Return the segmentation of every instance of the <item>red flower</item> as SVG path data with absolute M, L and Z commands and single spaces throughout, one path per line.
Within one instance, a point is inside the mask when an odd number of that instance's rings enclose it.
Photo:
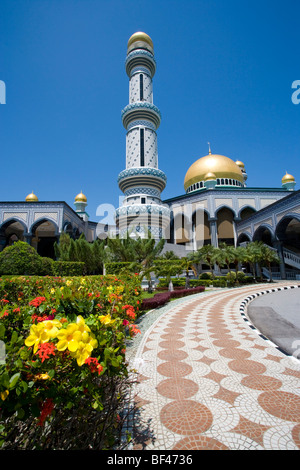
M 4 304 L 6 304 L 10 302 L 6 299 L 1 299 L 1 302 Z
M 85 360 L 85 363 L 89 366 L 91 373 L 98 372 L 98 375 L 100 375 L 103 370 L 103 368 L 99 362 L 98 362 L 97 358 L 94 358 L 90 357 Z
M 37 424 L 42 427 L 47 417 L 52 413 L 54 406 L 53 400 L 51 398 L 47 398 L 43 404 L 42 407 L 41 412 L 38 423 Z
M 44 297 L 36 297 L 36 298 L 29 302 L 29 305 L 36 307 L 38 307 L 42 304 L 41 303 L 45 301 L 47 299 Z
M 41 343 L 38 348 L 38 351 L 35 353 L 41 358 L 42 362 L 42 363 L 46 360 L 44 359 L 49 359 L 49 355 L 54 355 L 55 357 L 55 350 L 56 348 L 54 344 L 52 343 Z
M 123 321 L 123 326 L 127 326 L 129 323 L 129 321 L 125 319 Z
M 137 327 L 137 325 L 132 324 L 130 327 L 130 336 L 134 336 L 139 333 L 141 333 L 141 332 Z
M 20 313 L 20 308 L 15 308 L 13 311 L 13 313 Z

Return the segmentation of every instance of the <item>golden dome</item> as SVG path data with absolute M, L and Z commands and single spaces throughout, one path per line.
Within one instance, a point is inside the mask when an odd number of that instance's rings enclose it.
M 27 202 L 36 202 L 38 201 L 38 197 L 33 193 L 33 190 L 32 193 L 28 194 L 25 200 Z
M 87 198 L 86 197 L 82 192 L 82 190 L 75 198 L 75 202 L 82 202 L 86 203 L 87 202 Z
M 213 172 L 209 172 L 205 175 L 204 179 L 205 181 L 212 180 L 216 180 L 216 176 Z
M 145 48 L 151 52 L 152 54 L 153 52 L 153 43 L 150 37 L 146 33 L 142 32 L 136 32 L 129 38 L 127 48 L 127 53 L 128 53 L 135 49 L 140 48 Z
M 286 173 L 283 177 L 282 180 L 282 184 L 290 182 L 295 182 L 295 178 L 290 174 L 289 175 L 286 171 Z
M 244 178 L 242 172 L 240 168 L 234 161 L 227 157 L 222 155 L 213 154 L 209 154 L 199 159 L 191 165 L 186 174 L 184 182 L 184 188 L 185 190 L 190 186 L 195 183 L 205 180 L 205 176 L 209 173 L 214 173 L 216 178 L 225 178 L 237 180 L 243 184 L 244 184 Z

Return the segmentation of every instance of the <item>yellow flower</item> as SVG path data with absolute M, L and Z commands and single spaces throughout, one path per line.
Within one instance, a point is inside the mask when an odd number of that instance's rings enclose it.
M 48 373 L 44 373 L 42 374 L 38 374 L 34 376 L 34 379 L 37 380 L 46 380 L 50 379 L 50 375 L 49 377 Z
M 103 324 L 108 326 L 113 324 L 116 320 L 113 320 L 112 321 L 110 313 L 109 315 L 108 313 L 105 317 L 104 315 L 99 316 L 100 322 Z
M 57 348 L 60 352 L 68 348 L 70 352 L 74 352 L 78 349 L 80 341 L 86 342 L 90 339 L 89 333 L 91 330 L 85 323 L 84 319 L 81 315 L 77 317 L 77 322 L 69 324 L 66 328 L 61 330 L 57 335 L 59 341 L 57 344 Z
M 43 322 L 41 322 L 43 325 L 45 334 L 47 335 L 48 339 L 54 338 L 56 337 L 59 330 L 62 326 L 61 322 L 57 320 L 47 320 Z
M 66 283 L 66 284 L 69 288 L 70 285 L 72 285 L 72 281 L 71 280 L 67 280 Z
M 81 340 L 82 333 L 79 331 L 77 326 L 75 323 L 71 323 L 64 329 L 63 329 L 58 333 L 57 337 L 58 339 L 57 348 L 59 351 L 63 351 L 67 349 L 68 348 L 70 352 L 71 351 L 73 352 L 77 350 L 79 341 Z
M 80 315 L 77 318 L 77 323 L 78 329 L 82 332 L 86 331 L 89 332 L 91 331 L 89 327 L 85 324 L 85 322 L 84 318 Z
M 30 335 L 26 338 L 25 343 L 26 347 L 34 346 L 34 354 L 38 349 L 40 343 L 48 342 L 50 338 L 55 338 L 58 332 L 62 325 L 59 321 L 55 320 L 50 320 L 41 322 L 36 325 L 32 325 L 30 329 Z
M 86 283 L 86 279 L 82 278 L 80 282 L 82 283 L 80 284 L 85 284 Z
M 7 390 L 6 389 L 3 393 L 2 391 L 0 395 L 2 400 L 3 402 L 7 397 L 9 395 L 9 391 Z
M 50 293 L 53 294 L 55 293 L 55 289 L 53 288 L 51 288 Z
M 72 356 L 76 358 L 78 366 L 82 366 L 83 365 L 88 357 L 90 357 L 92 351 L 96 346 L 97 348 L 97 340 L 93 337 L 89 337 L 88 341 L 80 341 L 78 345 L 78 347 L 75 353 L 71 353 Z

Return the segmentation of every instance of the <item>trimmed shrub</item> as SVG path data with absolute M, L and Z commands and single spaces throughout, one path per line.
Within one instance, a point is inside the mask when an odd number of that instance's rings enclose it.
M 129 266 L 133 263 L 129 262 L 109 262 L 105 264 L 105 268 L 106 274 L 119 274 L 122 270 L 126 269 L 129 271 L 134 272 L 134 269 L 129 269 Z
M 180 287 L 185 286 L 185 278 L 172 278 L 172 283 L 174 287 Z M 169 284 L 168 280 L 165 278 L 160 278 L 157 287 L 160 288 L 168 288 Z
M 54 275 L 54 265 L 55 261 L 51 258 L 45 257 L 41 257 L 41 270 L 39 274 L 40 275 L 50 276 Z
M 42 257 L 40 257 L 36 250 L 27 243 L 25 242 L 19 241 L 10 246 L 5 248 L 0 254 L 0 275 L 39 275 L 44 268 Z
M 83 262 L 61 261 L 54 261 L 52 267 L 52 271 L 53 275 L 58 276 L 81 276 L 84 274 L 85 268 L 85 263 Z
M 205 290 L 205 286 L 199 286 L 194 288 L 188 289 L 180 289 L 172 291 L 161 293 L 157 293 L 154 297 L 143 300 L 141 306 L 141 310 L 148 310 L 156 308 L 161 306 L 167 303 L 170 299 L 183 297 L 189 295 L 195 294 L 201 292 Z
M 209 272 L 206 272 L 202 273 L 199 277 L 199 279 L 207 280 L 212 279 L 212 274 Z

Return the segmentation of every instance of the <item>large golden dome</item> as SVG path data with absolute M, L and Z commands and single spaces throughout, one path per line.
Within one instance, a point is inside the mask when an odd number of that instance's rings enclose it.
M 241 169 L 234 161 L 227 157 L 222 155 L 214 154 L 210 154 L 203 157 L 199 159 L 191 165 L 186 174 L 184 181 L 184 189 L 187 190 L 192 184 L 200 182 L 205 181 L 207 173 L 214 173 L 217 179 L 225 178 L 239 181 L 241 183 L 244 185 L 244 178 Z
M 153 53 L 153 43 L 150 37 L 146 33 L 142 32 L 136 32 L 129 38 L 127 48 L 127 53 L 128 53 L 135 49 L 146 49 Z

